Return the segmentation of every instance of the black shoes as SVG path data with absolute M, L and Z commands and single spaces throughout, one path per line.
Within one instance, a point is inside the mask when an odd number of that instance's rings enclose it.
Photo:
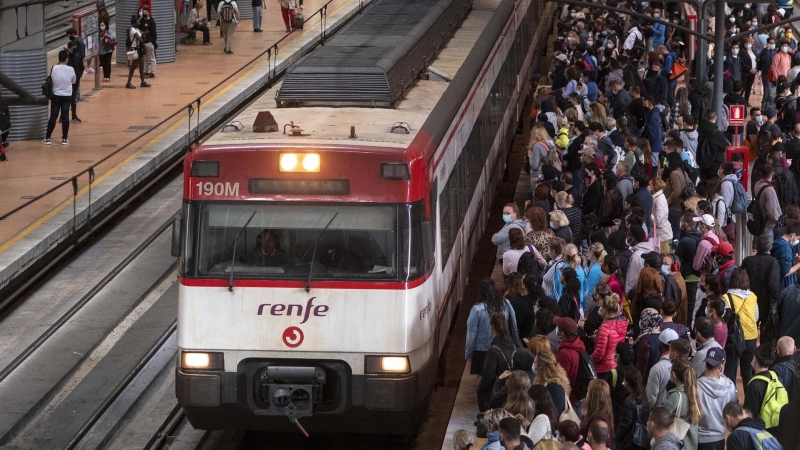
M 143 81 L 140 83 L 140 87 L 147 88 L 151 87 L 151 85 Z
M 136 87 L 132 84 L 130 83 L 128 83 L 124 86 L 128 89 L 136 89 Z
M 233 51 L 231 50 L 225 50 L 224 52 L 227 54 L 233 54 Z

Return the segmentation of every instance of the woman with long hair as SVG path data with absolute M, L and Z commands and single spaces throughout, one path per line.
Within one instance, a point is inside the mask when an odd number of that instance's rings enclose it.
M 673 229 L 669 221 L 668 204 L 664 191 L 666 184 L 661 178 L 652 178 L 649 182 L 648 188 L 653 197 L 652 215 L 655 222 L 656 235 L 660 243 L 660 253 L 664 254 L 669 252 L 669 244 L 672 240 L 673 236 Z
M 505 316 L 501 313 L 497 313 L 492 315 L 490 322 L 492 337 L 491 346 L 486 354 L 483 369 L 477 390 L 478 404 L 481 412 L 486 411 L 490 401 L 493 387 L 498 377 L 507 371 L 512 370 L 512 364 L 515 348 L 514 342 L 508 328 L 508 323 Z
M 584 289 L 585 295 L 590 296 L 595 292 L 595 288 L 601 281 L 603 277 L 602 267 L 607 256 L 607 254 L 603 244 L 599 242 L 595 242 L 590 245 L 588 254 L 589 268 Z M 588 299 L 589 298 L 584 298 L 584 307 Z
M 533 401 L 534 411 L 534 418 L 526 434 L 531 440 L 534 446 L 542 439 L 553 439 L 554 435 L 553 430 L 557 430 L 558 420 L 558 415 L 549 391 L 544 386 L 536 385 L 532 385 L 528 392 L 530 397 Z
M 644 385 L 641 375 L 638 370 L 629 370 L 624 373 L 625 388 L 628 393 L 621 408 L 620 413 L 619 423 L 616 429 L 615 438 L 615 448 L 619 450 L 645 450 L 650 448 L 649 438 L 644 446 L 645 442 L 640 441 L 634 443 L 635 431 L 637 426 L 646 428 L 649 415 L 649 406 L 646 400 Z
M 564 285 L 561 279 L 561 272 L 567 268 L 571 268 L 575 271 L 581 286 L 582 291 L 586 278 L 586 273 L 581 263 L 582 263 L 577 247 L 573 244 L 567 244 L 563 246 L 563 251 L 561 257 L 561 263 L 556 266 L 556 270 L 553 279 L 552 289 L 549 293 L 551 298 L 560 300 Z M 584 306 L 581 302 L 581 308 Z
M 474 375 L 481 375 L 483 371 L 484 360 L 487 352 L 492 344 L 493 336 L 490 325 L 490 320 L 496 313 L 506 317 L 507 323 L 512 325 L 514 337 L 518 334 L 514 310 L 508 300 L 502 298 L 495 285 L 494 281 L 487 277 L 480 281 L 479 290 L 479 303 L 473 306 L 468 317 L 465 354 L 465 359 L 472 364 L 470 373 Z M 511 344 L 522 344 L 517 342 L 519 338 L 515 337 Z
M 569 379 L 565 370 L 556 360 L 555 356 L 550 352 L 540 352 L 535 359 L 536 374 L 533 381 L 534 385 L 544 386 L 550 394 L 559 416 L 562 414 L 566 406 L 566 401 L 570 393 L 570 384 Z
M 647 138 L 638 138 L 637 143 L 637 147 L 642 151 L 644 162 L 643 164 L 648 177 L 649 178 L 653 178 L 653 156 L 652 149 L 649 142 Z
M 618 229 L 618 223 L 621 221 L 624 210 L 624 200 L 621 192 L 617 187 L 617 177 L 610 169 L 602 174 L 602 182 L 604 191 L 601 212 L 598 217 L 598 225 L 603 228 L 603 232 L 606 237 Z
M 732 271 L 730 278 L 728 291 L 722 297 L 732 312 L 736 313 L 739 317 L 745 340 L 745 350 L 739 357 L 733 352 L 728 352 L 724 370 L 725 376 L 732 380 L 736 380 L 737 368 L 741 368 L 742 385 L 747 386 L 753 376 L 753 369 L 752 362 L 755 352 L 758 335 L 757 321 L 759 320 L 759 313 L 756 296 L 750 289 L 749 277 L 744 269 L 738 268 Z
M 663 405 L 675 418 L 680 418 L 691 426 L 683 438 L 684 450 L 696 450 L 698 446 L 698 424 L 703 413 L 701 408 L 697 390 L 697 380 L 695 371 L 689 362 L 682 358 L 678 358 L 673 361 L 669 379 L 676 387 L 668 391 L 668 395 Z
M 535 358 L 540 353 L 544 352 L 549 353 L 553 353 L 551 345 L 549 340 L 546 335 L 542 334 L 538 334 L 530 338 L 528 342 L 527 348 Z M 540 307 L 540 311 L 542 310 Z
M 605 108 L 601 103 L 597 102 L 592 102 L 589 106 L 589 111 L 591 115 L 591 122 L 596 122 L 601 124 L 605 124 L 607 117 L 605 110 Z
M 579 279 L 575 270 L 570 267 L 565 267 L 561 273 L 561 284 L 564 286 L 559 300 L 560 316 L 569 317 L 578 322 L 583 314 L 581 304 L 581 284 Z
M 687 117 L 691 116 L 691 105 L 688 99 L 688 89 L 684 87 L 680 87 L 676 92 L 675 99 L 675 106 L 673 110 L 673 116 L 676 120 L 679 117 Z
M 706 308 L 706 316 L 710 317 L 714 322 L 715 326 L 714 338 L 721 348 L 725 349 L 727 343 L 728 329 L 727 324 L 723 319 L 726 308 L 725 302 L 720 299 L 714 299 L 708 301 Z
M 528 252 L 529 248 L 526 246 L 523 232 L 518 228 L 511 228 L 509 231 L 509 249 L 503 254 L 502 261 L 502 268 L 503 274 L 506 278 L 512 273 L 516 272 L 519 260 L 522 254 Z
M 604 279 L 613 293 L 617 294 L 622 299 L 624 294 L 623 289 L 624 281 L 621 277 L 618 256 L 606 255 L 601 264 L 601 269 Z M 624 300 L 623 302 L 623 308 L 624 306 Z
M 546 212 L 541 207 L 535 206 L 530 208 L 526 211 L 526 215 L 531 231 L 527 233 L 524 240 L 525 244 L 532 245 L 541 255 L 545 255 L 549 254 L 549 239 L 555 236 L 554 232 L 548 227 L 548 221 Z
M 533 420 L 534 416 L 533 401 L 527 393 L 531 386 L 530 378 L 523 371 L 513 371 L 509 377 L 507 398 L 504 409 L 514 416 L 522 418 L 522 425 L 525 429 Z
M 502 450 L 503 448 L 500 442 L 499 424 L 501 420 L 512 416 L 504 409 L 500 408 L 496 408 L 490 410 L 485 413 L 484 418 L 487 430 L 487 439 L 481 450 Z
M 587 436 L 591 426 L 596 420 L 601 420 L 608 424 L 609 430 L 609 436 L 606 442 L 607 448 L 612 448 L 612 439 L 614 435 L 613 423 L 613 410 L 609 385 L 605 380 L 600 379 L 596 379 L 591 381 L 588 385 L 586 398 L 581 406 L 583 413 L 580 425 L 582 435 Z
M 543 123 L 536 123 L 531 130 L 529 141 L 527 146 L 528 150 L 527 156 L 530 167 L 530 178 L 531 192 L 534 192 L 536 187 L 542 177 L 541 168 L 547 155 L 549 149 L 555 148 L 555 144 L 552 140 Z
M 643 310 L 647 308 L 652 308 L 660 311 L 663 301 L 663 286 L 658 272 L 654 269 L 650 267 L 646 267 L 641 270 L 636 288 L 633 306 L 635 317 L 640 317 Z
M 453 450 L 475 450 L 475 439 L 473 435 L 470 431 L 465 430 L 461 429 L 463 430 L 458 430 L 454 433 L 452 438 L 453 442 Z

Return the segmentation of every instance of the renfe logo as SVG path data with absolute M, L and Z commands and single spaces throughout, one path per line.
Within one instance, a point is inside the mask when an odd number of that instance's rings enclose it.
M 279 303 L 273 304 L 260 304 L 257 311 L 257 315 L 262 315 L 267 307 L 270 307 L 269 310 L 270 315 L 275 316 L 290 316 L 294 315 L 303 317 L 301 324 L 306 323 L 312 313 L 312 307 L 314 317 L 325 317 L 330 308 L 326 305 L 312 305 L 313 301 L 316 297 L 313 297 L 308 300 L 304 308 L 304 306 L 300 304 L 283 304 Z M 296 309 L 296 314 L 293 313 Z

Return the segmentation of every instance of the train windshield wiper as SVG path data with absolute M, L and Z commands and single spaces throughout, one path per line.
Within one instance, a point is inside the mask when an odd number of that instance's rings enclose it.
M 311 283 L 312 279 L 313 271 L 317 246 L 320 239 L 322 235 L 329 227 L 334 220 L 338 216 L 338 212 L 336 212 L 324 228 L 318 235 L 316 238 L 315 243 L 313 247 L 312 255 L 308 277 L 307 285 L 305 289 L 306 292 L 310 292 Z
M 257 211 L 254 211 L 253 213 L 244 225 L 239 231 L 236 236 L 233 243 L 233 254 L 231 262 L 231 269 L 229 283 L 229 291 L 232 292 L 233 290 L 234 277 L 235 259 L 236 249 L 238 244 L 238 240 L 242 233 L 246 228 L 249 224 L 255 215 Z

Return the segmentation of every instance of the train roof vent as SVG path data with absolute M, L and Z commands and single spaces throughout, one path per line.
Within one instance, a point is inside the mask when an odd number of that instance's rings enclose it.
M 354 106 L 394 107 L 395 103 L 403 98 L 404 91 L 413 85 L 414 80 L 430 63 L 470 10 L 473 0 L 377 0 L 341 32 L 314 51 L 287 74 L 276 97 L 278 106 Z

